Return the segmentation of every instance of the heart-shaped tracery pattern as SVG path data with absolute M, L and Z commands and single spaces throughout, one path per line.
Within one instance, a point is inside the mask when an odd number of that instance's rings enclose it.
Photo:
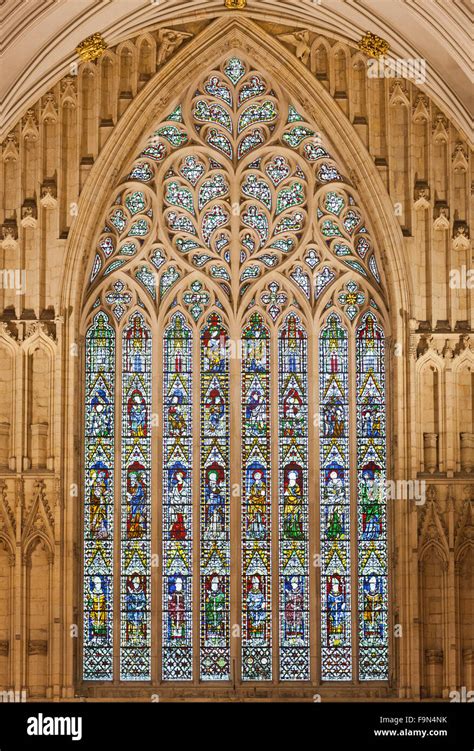
M 349 270 L 376 285 L 382 284 L 373 245 L 355 190 L 326 149 L 317 127 L 304 116 L 286 94 L 265 75 L 240 58 L 230 57 L 191 87 L 169 115 L 156 127 L 116 192 L 98 240 L 90 278 L 92 284 L 116 270 L 129 271 L 144 287 L 157 305 L 170 282 L 170 264 L 174 264 L 175 281 L 198 268 L 213 280 L 215 290 L 222 290 L 235 311 L 250 300 L 252 286 L 269 271 L 282 270 L 311 305 L 316 305 L 323 292 Z M 160 268 L 150 250 L 158 245 L 166 262 Z

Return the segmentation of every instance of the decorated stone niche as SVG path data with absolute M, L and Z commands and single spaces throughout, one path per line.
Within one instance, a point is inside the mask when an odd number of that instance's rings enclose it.
M 24 228 L 35 229 L 37 226 L 37 210 L 36 201 L 33 199 L 26 199 L 22 206 L 21 215 L 21 226 Z
M 449 214 L 449 209 L 447 205 L 436 205 L 435 208 L 435 218 L 433 224 L 433 228 L 437 231 L 448 231 L 450 227 Z
M 470 248 L 469 231 L 469 227 L 465 221 L 455 221 L 453 228 L 453 240 L 452 242 L 453 250 L 460 251 L 468 250 Z
M 40 203 L 42 207 L 47 210 L 51 210 L 57 208 L 57 194 L 56 183 L 51 181 L 52 182 L 45 182 L 41 187 L 41 194 Z
M 3 249 L 6 251 L 13 252 L 18 249 L 18 231 L 17 224 L 15 220 L 6 220 L 2 226 L 2 237 L 3 239 L 1 244 Z
M 414 208 L 417 210 L 426 210 L 430 208 L 430 192 L 429 188 L 427 184 L 418 185 L 415 189 L 415 195 Z

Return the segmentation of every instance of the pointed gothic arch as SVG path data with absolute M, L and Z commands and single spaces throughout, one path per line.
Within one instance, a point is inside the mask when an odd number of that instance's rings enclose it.
M 197 320 L 201 321 L 209 317 L 213 309 L 218 316 L 227 314 L 229 330 L 233 336 L 239 336 L 245 321 L 251 315 L 254 308 L 257 314 L 263 316 L 272 332 L 272 356 L 274 360 L 278 358 L 276 344 L 277 330 L 292 312 L 301 318 L 301 322 L 308 332 L 311 332 L 315 320 L 320 320 L 323 309 L 323 299 L 325 309 L 328 305 L 336 306 L 347 324 L 351 326 L 353 320 L 360 322 L 367 311 L 372 310 L 372 316 L 374 310 L 378 310 L 377 319 L 384 327 L 387 333 L 390 329 L 390 323 L 393 323 L 393 328 L 400 328 L 401 320 L 390 320 L 390 312 L 393 307 L 387 303 L 390 298 L 407 292 L 396 285 L 391 284 L 380 275 L 382 264 L 379 260 L 379 268 L 370 247 L 370 235 L 373 234 L 373 247 L 378 247 L 377 254 L 380 259 L 380 248 L 389 248 L 386 230 L 389 225 L 393 241 L 399 231 L 398 226 L 395 230 L 395 224 L 385 205 L 383 214 L 375 216 L 370 224 L 370 214 L 365 209 L 364 198 L 371 204 L 383 202 L 383 193 L 378 196 L 367 192 L 367 186 L 356 180 L 356 184 L 360 186 L 358 190 L 352 181 L 354 177 L 354 171 L 346 166 L 344 172 L 351 174 L 351 179 L 345 177 L 343 172 L 338 171 L 338 165 L 350 164 L 359 161 L 358 167 L 362 172 L 370 166 L 368 161 L 354 159 L 354 153 L 343 140 L 337 144 L 337 151 L 333 148 L 324 149 L 329 140 L 324 137 L 323 153 L 322 157 L 325 169 L 325 173 L 329 175 L 327 182 L 321 180 L 313 198 L 307 190 L 303 203 L 306 212 L 310 199 L 313 213 L 307 224 L 312 226 L 315 214 L 318 229 L 317 240 L 311 239 L 308 231 L 305 238 L 303 231 L 304 240 L 297 236 L 297 250 L 286 258 L 283 252 L 279 249 L 276 262 L 276 269 L 269 265 L 269 270 L 260 262 L 259 267 L 263 272 L 254 284 L 244 289 L 240 298 L 242 302 L 238 302 L 239 298 L 235 294 L 236 289 L 243 285 L 241 277 L 236 280 L 235 270 L 231 274 L 222 262 L 222 255 L 219 259 L 214 246 L 212 249 L 214 253 L 212 257 L 216 263 L 220 263 L 220 269 L 226 271 L 230 280 L 226 279 L 224 276 L 205 274 L 199 266 L 194 267 L 186 260 L 187 256 L 178 255 L 177 245 L 173 245 L 166 235 L 166 219 L 171 212 L 176 213 L 181 210 L 181 216 L 185 216 L 186 206 L 179 203 L 180 198 L 176 199 L 179 188 L 174 187 L 175 200 L 174 207 L 171 201 L 166 202 L 165 197 L 166 186 L 172 184 L 179 169 L 183 168 L 186 158 L 190 155 L 192 150 L 187 141 L 183 148 L 181 162 L 180 159 L 179 146 L 187 125 L 186 118 L 193 112 L 190 105 L 186 110 L 186 104 L 179 107 L 173 99 L 164 96 L 161 111 L 158 117 L 156 115 L 148 122 L 147 131 L 154 134 L 145 141 L 142 136 L 133 153 L 129 145 L 133 140 L 133 136 L 127 139 L 122 146 L 122 154 L 125 143 L 126 153 L 126 159 L 121 158 L 116 162 L 122 166 L 115 167 L 115 173 L 112 203 L 107 207 L 103 200 L 103 190 L 99 197 L 99 207 L 96 215 L 95 236 L 91 243 L 96 247 L 97 241 L 105 243 L 101 246 L 101 267 L 92 279 L 92 288 L 86 283 L 83 287 L 84 301 L 83 310 L 89 310 L 94 300 L 99 300 L 95 315 L 102 309 L 112 323 L 111 310 L 111 303 L 109 303 L 108 313 L 103 307 L 106 302 L 107 291 L 119 280 L 122 285 L 127 283 L 131 291 L 136 304 L 140 305 L 148 311 L 155 318 L 163 322 L 165 318 L 169 321 L 178 313 L 184 315 L 188 323 L 198 331 Z M 299 202 L 298 189 L 294 191 L 294 183 L 305 179 L 305 174 L 301 164 L 303 164 L 302 149 L 298 151 L 299 128 L 303 129 L 303 134 L 300 140 L 304 147 L 304 141 L 317 133 L 308 126 L 314 121 L 314 113 L 312 118 L 305 113 L 315 110 L 312 105 L 307 99 L 298 110 L 291 102 L 298 103 L 299 97 L 296 93 L 295 83 L 297 78 L 294 73 L 281 76 L 283 80 L 280 84 L 280 76 L 271 62 L 263 62 L 263 49 L 268 41 L 260 42 L 258 47 L 255 37 L 252 37 L 252 24 L 246 21 L 241 23 L 234 23 L 232 28 L 226 32 L 228 38 L 224 44 L 214 41 L 215 53 L 215 61 L 213 65 L 208 62 L 205 69 L 200 69 L 199 76 L 195 75 L 196 86 L 203 86 L 206 80 L 209 82 L 213 70 L 222 76 L 225 63 L 230 59 L 240 59 L 243 63 L 245 80 L 249 79 L 253 71 L 261 75 L 264 81 L 273 80 L 273 89 L 267 84 L 267 90 L 253 95 L 259 97 L 258 101 L 261 105 L 262 94 L 267 97 L 266 103 L 274 101 L 280 104 L 284 98 L 288 107 L 292 108 L 287 110 L 288 119 L 285 123 L 279 111 L 277 119 L 282 120 L 276 127 L 268 128 L 265 121 L 257 121 L 257 126 L 261 125 L 264 135 L 264 140 L 262 144 L 257 144 L 255 148 L 263 154 L 263 165 L 270 163 L 270 157 L 274 157 L 276 150 L 275 141 L 271 142 L 273 134 L 276 128 L 280 135 L 286 135 L 289 144 L 292 138 L 296 144 L 295 151 L 286 150 L 291 167 L 289 171 L 290 177 L 284 176 L 288 183 L 283 183 L 283 188 L 287 187 L 287 192 L 290 201 L 294 199 L 295 203 L 291 207 L 294 212 L 298 210 Z M 149 189 L 147 180 L 142 178 L 147 175 L 146 167 L 153 171 L 153 161 L 149 159 L 150 150 L 161 146 L 168 150 L 163 159 L 164 188 L 157 188 L 155 193 Z M 210 168 L 209 157 L 204 150 L 202 137 L 200 140 L 199 131 L 190 129 L 195 140 L 198 136 L 198 144 L 194 148 L 195 153 L 203 159 L 209 174 L 213 173 L 212 169 L 223 177 L 230 173 L 223 168 L 222 161 L 227 166 L 225 152 L 214 152 L 214 161 L 221 160 L 216 167 Z M 249 221 L 246 226 L 250 227 L 254 242 L 259 239 L 258 225 L 253 219 L 259 215 L 266 215 L 268 224 L 268 210 L 263 199 L 258 205 L 258 197 L 252 202 L 244 195 L 240 195 L 240 202 L 244 205 L 244 209 L 249 206 L 257 206 L 257 211 L 249 214 Z M 229 667 L 226 670 L 224 679 L 241 675 L 245 681 L 242 668 L 242 656 L 229 641 L 226 647 L 229 659 L 225 658 Z M 200 312 L 198 318 L 191 322 L 189 306 L 186 310 L 183 296 L 187 291 L 193 292 L 190 297 L 202 299 L 195 304 L 199 307 L 202 303 L 203 296 L 208 295 L 209 299 Z M 278 675 L 285 680 L 282 670 L 279 674 L 278 658 L 273 655 L 270 659 L 273 669 L 265 673 L 260 667 L 260 673 L 255 673 L 248 679 L 253 680 L 269 679 L 267 676 Z M 117 151 L 119 142 L 115 142 L 115 149 L 107 145 L 93 170 L 99 175 L 99 161 L 107 170 L 107 160 L 109 164 L 109 174 L 114 150 Z M 321 280 L 321 296 L 317 295 L 318 285 L 317 276 L 319 272 L 319 263 L 323 270 L 325 265 L 335 275 L 325 284 Z M 207 123 L 204 115 L 200 129 L 207 133 L 213 128 L 221 137 L 225 132 L 225 125 L 213 123 Z M 244 168 L 250 176 L 254 178 L 253 183 L 258 182 L 258 173 L 260 166 L 253 165 L 254 160 L 250 157 L 244 162 Z M 319 623 L 319 607 L 310 606 L 311 612 L 308 621 L 308 634 L 310 627 L 314 631 L 319 632 L 319 626 L 314 624 L 316 619 Z M 73 254 L 77 236 L 76 227 L 81 224 L 84 229 L 85 219 L 80 210 L 78 221 L 71 234 L 71 239 L 68 245 Z M 317 269 L 312 265 L 313 255 L 311 255 L 309 264 L 302 256 L 301 250 L 304 246 L 305 251 L 313 250 L 317 257 L 318 252 L 324 257 L 316 262 Z M 142 245 L 142 237 L 146 235 L 158 220 L 161 236 L 157 235 Z M 138 225 L 136 233 L 131 235 L 131 240 L 124 235 L 120 236 L 120 226 L 124 220 L 124 225 L 128 230 L 134 223 Z M 273 184 L 269 181 L 268 186 L 272 194 L 273 203 L 280 197 L 277 188 L 278 182 Z M 396 257 L 395 252 L 388 264 L 383 264 L 389 281 L 393 270 L 393 262 Z M 303 675 L 309 675 L 309 668 L 304 667 L 299 675 L 290 673 L 286 680 L 296 679 L 301 680 Z M 277 617 L 276 615 L 272 617 L 272 624 L 274 644 L 276 644 L 278 634 Z M 192 636 L 195 654 L 198 650 L 197 642 L 199 629 L 195 621 L 194 635 Z M 133 259 L 127 261 L 127 252 L 123 252 L 124 247 L 134 243 L 138 246 L 128 257 Z M 358 252 L 356 242 L 361 239 L 365 240 L 369 239 L 368 245 L 369 249 L 361 247 L 362 251 Z M 248 44 L 244 45 L 242 39 L 244 28 L 246 33 L 250 31 L 250 37 L 254 46 Z M 91 268 L 90 261 L 87 268 L 84 259 L 81 264 L 82 268 L 80 275 L 84 279 L 85 273 L 89 274 Z M 291 81 L 294 99 L 290 99 L 289 94 L 282 94 Z M 345 150 L 351 155 L 351 159 L 344 163 L 339 154 Z M 242 600 L 244 593 L 238 593 L 234 586 L 234 594 L 237 594 L 237 601 L 242 610 Z M 121 324 L 114 323 L 118 343 L 120 335 L 118 332 L 123 326 L 123 320 Z M 158 341 L 160 337 L 155 335 L 154 342 L 157 346 L 158 351 L 162 352 L 162 343 Z M 236 458 L 234 448 L 233 468 L 233 477 L 237 476 Z M 275 387 L 272 392 L 273 409 L 277 403 L 277 395 Z M 230 287 L 235 286 L 230 291 L 230 299 L 227 291 L 223 292 L 227 281 L 231 282 Z M 117 218 L 118 233 L 113 230 L 111 218 Z M 157 330 L 156 323 L 150 323 L 155 331 L 164 331 L 163 323 L 159 325 Z M 333 251 L 339 237 L 341 237 L 339 253 Z M 217 191 L 218 196 L 221 184 L 214 181 L 213 190 Z M 105 228 L 101 237 L 97 238 L 97 227 Z M 349 315 L 346 309 L 350 306 L 356 308 L 354 314 Z M 90 222 L 86 237 L 92 237 L 92 226 Z M 351 266 L 344 261 L 345 256 L 350 256 L 353 265 Z M 208 202 L 215 207 L 220 205 L 211 197 Z M 284 207 L 281 212 L 285 218 L 289 216 L 288 210 Z M 307 172 L 305 181 L 311 180 L 314 185 L 314 178 L 310 178 L 310 172 Z M 125 263 L 112 266 L 115 261 L 121 261 L 125 256 Z M 331 199 L 328 199 L 328 186 L 333 189 Z M 158 637 L 163 650 L 163 631 Z M 332 111 L 334 121 L 340 120 L 340 116 Z M 278 601 L 278 588 L 272 585 L 274 593 Z M 235 364 L 231 364 L 234 376 L 238 373 Z M 318 89 L 318 97 L 324 100 L 324 93 Z M 125 179 L 117 181 L 117 175 L 127 175 Z M 265 662 L 269 659 L 262 650 L 259 650 L 260 657 L 264 654 Z M 213 104 L 220 103 L 219 98 L 214 95 Z M 162 488 L 159 483 L 154 494 L 161 492 Z M 163 295 L 163 284 L 167 285 L 172 282 Z M 224 99 L 224 106 L 221 105 L 221 115 L 226 112 Z M 273 487 L 278 488 L 278 480 L 273 479 Z M 196 55 L 199 51 L 199 40 L 196 40 Z M 199 290 L 193 289 L 192 284 L 200 284 Z M 205 93 L 203 91 L 201 101 L 207 102 Z M 134 154 L 140 154 L 139 158 L 132 162 Z M 328 205 L 322 206 L 321 202 L 325 197 Z M 272 513 L 278 525 L 278 519 L 273 508 Z M 178 144 L 178 149 L 174 149 L 173 138 Z M 193 473 L 199 476 L 198 464 Z M 347 288 L 348 283 L 355 284 L 355 288 Z M 330 209 L 340 206 L 339 213 Z M 126 316 L 121 315 L 128 320 L 130 315 L 127 308 Z M 315 431 L 313 429 L 311 438 L 314 444 Z M 194 583 L 194 596 L 199 592 Z M 345 295 L 345 303 L 340 301 L 341 295 Z M 307 575 L 309 579 L 313 578 L 308 568 Z M 383 677 L 386 671 L 374 677 L 378 678 Z M 251 267 L 251 262 L 246 259 L 247 268 Z M 101 273 L 109 271 L 106 276 L 100 278 Z M 378 238 L 383 236 L 383 243 L 379 244 Z M 209 54 L 211 47 L 207 50 L 207 59 L 209 62 Z M 123 287 L 116 292 L 123 295 Z M 184 184 L 181 179 L 181 193 L 185 193 L 182 189 Z M 275 90 L 283 92 L 278 96 L 275 94 Z M 194 84 L 189 85 L 189 91 L 193 90 Z M 121 199 L 120 205 L 116 202 L 119 195 Z M 177 281 L 173 282 L 173 276 L 178 275 Z M 327 230 L 327 241 L 325 241 L 325 234 L 323 230 Z M 69 271 L 73 271 L 68 258 Z M 209 266 L 212 264 L 206 261 L 203 266 Z M 332 282 L 337 280 L 337 290 Z M 229 77 L 230 84 L 237 85 Z M 291 232 L 291 216 L 288 226 Z M 292 230 L 298 234 L 298 226 Z M 374 259 L 370 264 L 366 261 L 370 258 Z M 288 239 L 289 231 L 283 236 Z M 225 279 L 224 283 L 220 282 L 218 278 Z M 304 184 L 300 182 L 299 192 Z M 253 600 L 258 600 L 256 592 Z M 331 109 L 334 110 L 335 105 L 331 104 Z M 115 141 L 115 132 L 111 139 Z M 142 248 L 146 248 L 147 257 Z M 312 504 L 317 500 L 313 496 Z M 134 102 L 130 109 L 136 107 Z M 79 269 L 77 267 L 75 271 L 76 276 Z M 268 147 L 265 141 L 265 135 L 268 142 Z M 256 67 L 256 59 L 260 65 Z M 85 330 L 82 323 L 81 331 Z M 160 168 L 160 158 L 157 163 Z M 194 200 L 199 200 L 197 194 Z M 188 195 L 184 200 L 190 200 Z M 178 234 L 178 239 L 184 239 Z M 196 335 L 196 345 L 199 340 Z M 310 492 L 315 496 L 315 490 Z M 278 572 L 280 564 L 276 565 Z M 155 679 L 158 677 L 155 669 Z M 344 127 L 347 131 L 347 126 L 345 122 Z M 128 112 L 124 117 L 128 119 Z M 121 129 L 119 123 L 117 130 Z M 123 258 L 119 257 L 121 251 Z M 309 653 L 307 658 L 309 666 Z M 271 552 L 274 559 L 275 553 Z M 213 673 L 213 678 L 218 677 Z M 294 59 L 291 63 L 294 67 Z M 329 155 L 337 155 L 333 158 Z M 140 177 L 140 169 L 142 169 L 142 173 Z M 188 188 L 188 194 L 192 192 Z M 347 225 L 343 223 L 347 219 Z M 275 50 L 271 51 L 274 56 Z M 161 606 L 157 605 L 158 611 Z M 242 110 L 246 109 L 244 104 Z M 242 136 L 240 143 L 244 140 Z M 328 676 L 338 678 L 339 676 Z M 252 112 L 249 117 L 253 117 Z M 166 171 L 165 167 L 170 167 Z M 188 181 L 188 185 L 193 184 Z M 142 674 L 141 679 L 145 679 Z M 321 112 L 321 118 L 324 118 Z M 242 130 L 245 131 L 245 125 Z M 191 315 L 192 320 L 195 317 Z M 272 44 L 275 48 L 274 41 Z M 107 151 L 108 155 L 104 156 Z M 137 98 L 141 97 L 141 93 Z M 318 157 L 313 161 L 317 161 Z M 225 230 L 225 222 L 223 224 Z

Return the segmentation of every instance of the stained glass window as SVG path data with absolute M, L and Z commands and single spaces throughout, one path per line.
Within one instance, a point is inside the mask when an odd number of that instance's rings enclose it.
M 151 333 L 141 314 L 136 312 L 131 317 L 123 332 L 122 349 L 122 418 L 121 441 L 122 471 L 121 556 L 121 623 L 120 676 L 122 680 L 149 680 L 151 673 L 151 535 L 151 402 L 152 398 L 151 381 Z
M 269 332 L 258 312 L 254 313 L 243 331 L 242 342 L 242 501 L 241 507 L 242 587 L 242 680 L 271 680 L 272 675 L 271 622 L 271 514 L 270 419 L 270 367 Z
M 175 313 L 164 334 L 163 375 L 163 490 L 162 499 L 163 579 L 162 672 L 164 680 L 189 680 L 193 677 L 192 624 L 193 525 L 192 521 L 193 501 L 192 380 L 192 332 L 181 313 Z
M 348 332 L 342 325 L 340 316 L 333 312 L 328 317 L 319 339 L 320 451 L 320 513 L 321 547 L 321 674 L 322 680 L 348 680 L 352 677 L 351 638 L 351 587 L 350 488 L 349 431 Z
M 83 675 L 86 680 L 110 680 L 113 676 L 113 591 L 114 571 L 113 558 L 114 524 L 114 441 L 115 415 L 114 410 L 115 388 L 115 333 L 106 314 L 100 310 L 95 316 L 93 322 L 86 335 L 85 380 L 85 492 L 84 515 L 84 624 L 83 647 Z
M 279 568 L 280 680 L 308 680 L 310 676 L 309 592 L 308 449 L 308 411 L 307 336 L 299 317 L 290 312 L 279 331 L 278 352 L 278 446 L 279 468 Z
M 363 317 L 356 334 L 357 429 L 357 526 L 358 582 L 359 666 L 359 680 L 386 680 L 388 676 L 387 576 L 386 490 L 385 377 L 384 354 L 384 334 L 374 313 L 368 312 Z
M 229 56 L 184 88 L 172 111 L 153 125 L 113 192 L 105 220 L 94 243 L 88 285 L 94 304 L 86 333 L 83 677 L 93 680 L 150 681 L 153 674 L 166 682 L 228 681 L 259 682 L 385 680 L 388 674 L 387 542 L 384 485 L 386 475 L 385 390 L 383 319 L 387 316 L 383 274 L 372 233 L 355 188 L 320 137 L 319 128 L 279 83 L 244 59 Z M 152 444 L 152 401 L 162 406 Z M 151 662 L 152 637 L 160 652 L 156 667 Z M 159 362 L 157 374 L 152 372 L 152 340 Z M 152 565 L 152 539 L 157 541 L 158 565 Z M 121 404 L 114 413 L 115 389 Z
M 200 548 L 200 621 L 200 672 L 202 680 L 228 680 L 230 676 L 230 502 L 229 381 L 228 334 L 219 314 L 211 313 L 201 331 L 200 438 L 201 449 L 200 528 L 201 537 Z

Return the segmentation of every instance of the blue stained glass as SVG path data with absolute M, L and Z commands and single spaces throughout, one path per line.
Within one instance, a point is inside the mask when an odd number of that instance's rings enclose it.
M 208 203 L 212 200 L 225 196 L 228 192 L 229 188 L 224 175 L 218 173 L 213 175 L 208 180 L 204 180 L 199 190 L 198 206 L 200 210 Z
M 292 104 L 280 123 L 275 92 L 241 60 L 233 58 L 201 81 L 162 123 L 114 195 L 93 263 L 91 279 L 119 270 L 142 285 L 140 308 L 126 320 L 133 296 L 123 282 L 112 278 L 95 302 L 95 319 L 86 336 L 86 428 L 84 538 L 84 596 L 83 667 L 85 680 L 146 681 L 151 680 L 151 330 L 145 325 L 144 310 L 159 299 L 168 309 L 163 340 L 163 463 L 160 468 L 161 602 L 159 633 L 163 681 L 228 681 L 232 679 L 231 564 L 231 409 L 229 339 L 223 311 L 249 293 L 248 318 L 242 331 L 241 390 L 234 428 L 241 431 L 240 505 L 232 516 L 240 527 L 240 560 L 232 593 L 237 594 L 241 681 L 306 681 L 310 680 L 308 469 L 308 373 L 312 373 L 305 325 L 296 311 L 327 294 L 325 320 L 319 332 L 319 521 L 321 562 L 320 623 L 312 625 L 320 643 L 322 681 L 386 680 L 388 675 L 387 531 L 384 486 L 386 468 L 383 334 L 368 287 L 363 293 L 351 278 L 335 286 L 336 273 L 324 256 L 331 252 L 356 275 L 381 281 L 368 231 L 356 200 L 334 181 L 344 180 L 332 159 Z M 301 259 L 284 266 L 285 285 L 263 277 L 298 247 L 304 228 L 317 222 L 324 248 L 300 247 Z M 164 227 L 181 259 L 178 269 L 157 239 Z M 202 271 L 175 293 L 188 261 Z M 115 327 L 123 322 L 121 365 L 115 361 Z M 155 205 L 166 203 L 161 215 L 149 208 L 155 173 L 157 178 Z M 121 417 L 114 415 L 116 370 L 121 401 Z M 182 114 L 194 114 L 194 149 L 189 145 L 190 125 Z M 349 456 L 349 433 L 357 448 L 352 467 Z M 99 307 L 103 299 L 113 308 L 110 319 Z M 350 374 L 349 348 L 356 361 L 356 372 Z M 114 472 L 121 474 L 114 505 Z M 114 422 L 120 423 L 120 435 L 114 445 Z M 271 406 L 272 371 L 277 403 Z M 278 460 L 271 476 L 271 451 Z M 350 474 L 357 497 L 350 499 Z M 143 244 L 153 227 L 154 242 Z M 113 466 L 118 446 L 121 466 Z M 193 354 L 201 353 L 194 373 Z M 142 248 L 146 256 L 132 263 Z
M 211 76 L 207 82 L 204 86 L 205 91 L 212 96 L 216 96 L 224 101 L 230 106 L 232 106 L 232 94 L 229 88 L 219 77 L 215 76 Z
M 278 113 L 274 102 L 270 100 L 267 100 L 261 103 L 255 103 L 246 108 L 241 114 L 238 121 L 238 133 L 242 132 L 247 127 L 252 124 L 259 122 L 270 122 L 276 118 Z
M 278 192 L 277 199 L 276 213 L 277 215 L 283 211 L 294 206 L 301 205 L 305 200 L 305 194 L 303 185 L 298 182 L 293 182 L 290 186 L 283 188 Z
M 270 338 L 268 330 L 259 314 L 254 312 L 243 331 L 242 384 L 242 505 L 241 524 L 242 560 L 242 680 L 272 680 L 271 578 L 271 532 L 270 407 Z
M 208 104 L 205 100 L 198 100 L 196 103 L 193 114 L 197 121 L 214 123 L 219 124 L 231 133 L 233 132 L 231 116 L 223 106 L 217 103 L 212 103 Z
M 116 228 L 120 233 L 124 230 L 127 222 L 127 219 L 122 209 L 116 209 L 110 217 L 110 221 Z
M 282 140 L 287 143 L 290 147 L 294 149 L 298 147 L 304 139 L 315 135 L 315 132 L 305 126 L 297 125 L 287 132 L 282 135 Z
M 253 97 L 263 94 L 266 90 L 266 85 L 260 77 L 256 75 L 252 75 L 242 84 L 239 90 L 239 105 Z
M 239 160 L 252 150 L 263 144 L 265 141 L 265 137 L 263 132 L 261 128 L 256 128 L 243 137 L 239 144 L 237 152 L 237 157 Z
M 166 155 L 167 151 L 165 144 L 161 143 L 157 143 L 148 145 L 141 153 L 142 156 L 148 157 L 156 161 L 162 161 Z
M 260 242 L 260 248 L 264 245 L 268 238 L 269 229 L 267 216 L 264 212 L 259 210 L 258 206 L 252 204 L 242 216 L 242 220 L 245 225 L 255 230 L 259 236 Z
M 357 430 L 357 506 L 358 594 L 359 680 L 388 680 L 388 625 L 387 616 L 388 604 L 387 581 L 386 482 L 385 371 L 384 332 L 373 312 L 366 312 L 356 332 L 356 408 Z
M 150 166 L 147 162 L 137 162 L 128 176 L 130 180 L 139 180 L 145 182 L 149 181 L 154 177 L 153 172 Z
M 369 258 L 369 262 L 368 263 L 370 270 L 377 281 L 378 282 L 380 283 L 380 277 L 375 256 L 373 253 Z
M 191 680 L 193 675 L 192 623 L 193 539 L 192 505 L 193 453 L 192 418 L 192 333 L 182 313 L 175 313 L 164 333 L 163 375 L 163 499 L 162 510 L 163 532 L 163 609 L 162 636 L 163 680 Z
M 320 336 L 319 349 L 320 440 L 320 517 L 321 543 L 321 680 L 350 680 L 352 675 L 350 557 L 349 408 L 348 361 L 348 335 L 337 313 L 330 313 Z
M 237 58 L 230 58 L 227 62 L 224 68 L 224 72 L 234 85 L 245 75 L 245 68 L 241 60 Z
M 84 589 L 83 676 L 85 680 L 111 680 L 113 676 L 113 590 L 114 568 L 113 564 L 114 522 L 114 440 L 115 414 L 114 410 L 115 390 L 115 333 L 106 314 L 100 310 L 94 317 L 93 322 L 86 334 L 85 355 L 85 447 L 84 530 Z
M 190 155 L 185 158 L 182 166 L 180 169 L 180 174 L 194 186 L 195 186 L 204 173 L 205 169 L 204 165 L 197 157 Z
M 193 197 L 192 192 L 177 182 L 173 181 L 166 184 L 165 199 L 169 204 L 174 205 L 180 208 L 183 208 L 188 211 L 194 216 L 195 215 Z
M 318 179 L 322 182 L 328 182 L 332 181 L 343 180 L 340 174 L 334 166 L 324 163 L 323 163 L 318 171 L 317 175 Z
M 122 378 L 122 418 L 121 441 L 122 473 L 121 548 L 121 616 L 120 641 L 120 680 L 150 680 L 151 676 L 151 423 L 152 379 L 151 375 L 152 365 L 151 352 L 152 346 L 151 333 L 139 312 L 131 315 L 128 326 L 123 331 Z
M 145 209 L 146 203 L 144 194 L 140 191 L 135 191 L 127 196 L 125 199 L 125 204 L 130 212 L 132 216 L 137 213 L 141 212 Z
M 169 141 L 172 146 L 177 147 L 184 145 L 188 141 L 188 137 L 185 132 L 181 131 L 177 127 L 173 126 L 164 126 L 166 127 L 159 128 L 155 135 L 164 138 Z M 142 153 L 146 154 L 146 150 Z
M 149 225 L 146 220 L 140 219 L 133 223 L 128 233 L 128 236 L 133 236 L 142 237 L 146 235 L 149 231 Z
M 270 188 L 266 182 L 258 179 L 256 175 L 250 174 L 242 185 L 242 193 L 246 196 L 254 198 L 262 202 L 267 209 L 271 210 L 272 200 L 272 196 Z
M 207 136 L 207 143 L 212 147 L 218 150 L 231 159 L 233 155 L 233 149 L 230 140 L 223 134 L 216 129 L 211 127 Z
M 290 169 L 288 164 L 286 160 L 283 156 L 275 156 L 273 160 L 266 165 L 265 171 L 269 176 L 275 186 L 278 186 L 281 181 L 288 177 L 290 173 Z
M 279 331 L 278 346 L 278 427 L 279 485 L 279 566 L 280 680 L 310 680 L 309 588 L 308 465 L 308 403 L 307 336 L 300 320 L 294 313 L 289 313 Z
M 201 226 L 202 235 L 205 243 L 210 246 L 211 237 L 215 230 L 228 222 L 229 218 L 229 214 L 223 210 L 220 205 L 216 205 L 209 211 L 205 212 L 202 219 Z
M 218 313 L 210 313 L 201 332 L 201 407 L 200 438 L 201 452 L 200 465 L 201 487 L 200 520 L 200 615 L 201 619 L 200 640 L 200 680 L 228 680 L 230 676 L 230 502 L 229 411 L 230 407 L 229 380 L 228 334 Z

